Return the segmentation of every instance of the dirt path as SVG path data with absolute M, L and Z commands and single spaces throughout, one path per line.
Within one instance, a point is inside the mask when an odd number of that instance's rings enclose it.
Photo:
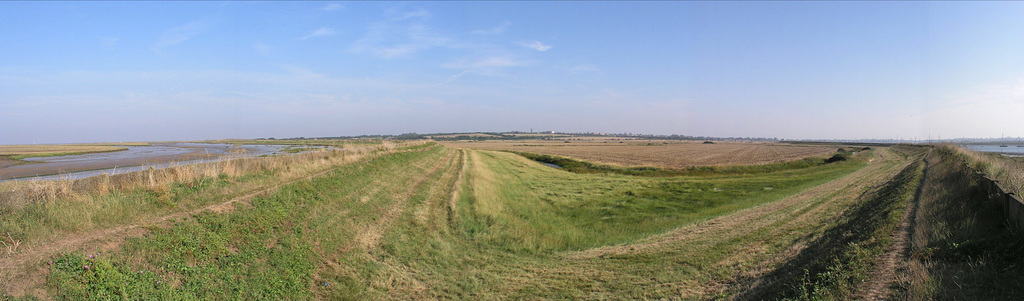
M 574 266 L 586 266 L 595 259 L 613 262 L 621 258 L 663 258 L 667 262 L 689 262 L 697 254 L 723 254 L 707 265 L 700 265 L 701 271 L 665 285 L 651 288 L 651 296 L 672 295 L 682 299 L 688 299 L 727 294 L 730 299 L 758 299 L 759 291 L 777 280 L 771 274 L 779 265 L 801 254 L 826 224 L 840 216 L 862 198 L 866 192 L 880 187 L 901 172 L 913 160 L 903 160 L 886 149 L 880 149 L 874 159 L 868 166 L 833 181 L 810 188 L 786 198 L 759 206 L 741 210 L 644 239 L 631 244 L 601 247 L 587 250 L 563 253 L 559 255 Z M 655 278 L 612 277 L 606 281 L 643 281 Z
M 336 166 L 314 174 L 274 185 L 270 187 L 257 190 L 235 198 L 219 203 L 192 210 L 175 213 L 157 217 L 138 223 L 94 231 L 88 233 L 71 235 L 42 244 L 26 245 L 21 247 L 18 252 L 0 260 L 0 290 L 13 296 L 31 295 L 46 296 L 46 292 L 38 285 L 44 282 L 48 272 L 39 263 L 61 252 L 87 250 L 109 251 L 117 248 L 129 238 L 141 236 L 148 232 L 147 228 L 151 226 L 161 226 L 170 221 L 195 215 L 205 211 L 211 211 L 219 213 L 231 210 L 239 203 L 247 203 L 258 196 L 270 193 L 283 186 L 322 176 L 332 172 L 339 167 Z M 371 159 L 377 156 L 372 156 L 365 159 Z M 415 151 L 421 151 L 426 149 L 419 149 Z
M 891 288 L 897 280 L 897 269 L 901 263 L 907 262 L 907 251 L 911 233 L 912 217 L 916 215 L 923 183 L 913 197 L 909 200 L 899 225 L 892 235 L 893 243 L 877 260 L 874 270 L 868 274 L 868 280 L 860 285 L 852 297 L 855 300 L 878 300 L 891 299 L 894 295 Z M 929 161 L 924 160 L 926 165 L 921 179 L 922 183 L 927 178 Z
M 446 163 L 450 162 L 456 151 L 449 151 L 445 158 L 439 161 L 428 171 L 421 176 L 417 177 L 408 188 L 399 195 L 395 197 L 394 203 L 386 209 L 382 217 L 376 220 L 376 222 L 359 232 L 353 240 L 358 246 L 366 250 L 376 247 L 384 233 L 388 228 L 405 210 L 408 206 L 408 201 L 413 195 L 430 177 L 442 169 Z
M 451 188 L 451 192 L 447 209 L 447 216 L 449 225 L 454 225 L 457 217 L 456 209 L 459 196 L 459 188 L 461 187 L 467 163 L 467 157 L 466 150 L 462 149 L 458 149 L 459 155 L 459 165 L 456 179 Z

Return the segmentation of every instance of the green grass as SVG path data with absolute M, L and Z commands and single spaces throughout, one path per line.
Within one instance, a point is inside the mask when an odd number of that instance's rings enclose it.
M 838 218 L 835 224 L 814 240 L 810 242 L 808 247 L 768 277 L 778 280 L 756 290 L 759 298 L 813 300 L 831 300 L 848 299 L 855 291 L 860 283 L 868 280 L 868 276 L 875 267 L 877 258 L 885 252 L 893 242 L 892 236 L 904 216 L 908 203 L 912 201 L 919 186 L 924 164 L 918 161 L 907 166 L 894 178 L 876 190 L 868 192 L 865 201 L 861 202 Z
M 825 158 L 814 157 L 784 162 L 746 166 L 701 166 L 682 169 L 671 169 L 651 167 L 623 167 L 592 163 L 565 157 L 514 151 L 508 151 L 539 162 L 557 165 L 567 171 L 584 174 L 604 173 L 639 176 L 669 177 L 676 176 L 708 176 L 730 174 L 747 174 L 764 173 L 812 167 L 828 163 Z M 836 154 L 849 157 L 849 153 Z
M 578 174 L 550 168 L 511 153 L 482 151 L 461 151 L 430 145 L 347 165 L 321 177 L 290 184 L 225 214 L 206 213 L 176 222 L 167 228 L 153 227 L 150 233 L 122 245 L 119 251 L 101 254 L 67 253 L 54 258 L 47 284 L 52 295 L 61 298 L 244 299 L 486 299 L 671 298 L 683 290 L 672 285 L 732 279 L 734 266 L 719 264 L 736 250 L 752 244 L 755 238 L 745 236 L 732 238 L 705 237 L 700 244 L 653 254 L 587 259 L 566 258 L 566 252 L 633 242 L 673 229 L 762 204 L 766 204 L 864 168 L 871 154 L 859 154 L 849 161 L 761 172 L 737 173 L 723 172 L 708 176 L 649 177 L 618 174 Z M 203 197 L 204 192 L 235 185 L 215 178 L 181 184 L 162 194 L 140 194 L 129 197 L 141 204 L 181 206 L 180 201 Z M 760 238 L 788 241 L 802 233 L 786 230 L 785 234 L 750 234 Z M 453 189 L 459 190 L 454 209 L 450 205 Z
M 43 202 L 30 203 L 19 207 L 0 207 L 0 212 L 4 217 L 0 222 L 0 233 L 9 233 L 14 237 L 21 240 L 65 235 L 91 229 L 101 229 L 131 223 L 174 212 L 198 208 L 230 198 L 243 191 L 266 185 L 277 181 L 270 172 L 261 172 L 232 179 L 225 177 L 205 177 L 188 183 L 175 183 L 168 189 L 157 189 L 143 188 L 93 195 L 59 203 Z
M 538 251 L 573 250 L 627 242 L 697 221 L 711 218 L 780 198 L 839 177 L 864 166 L 863 162 L 849 162 L 749 175 L 720 175 L 713 177 L 668 177 L 656 178 L 616 175 L 576 174 L 536 164 L 531 164 L 510 154 L 495 152 L 478 152 L 493 173 L 495 178 L 480 177 L 480 181 L 493 181 L 496 191 L 483 192 L 484 198 L 466 199 L 464 209 L 481 208 L 472 212 L 464 211 L 466 231 L 470 237 L 487 240 L 510 249 L 524 249 Z M 492 211 L 488 206 L 501 206 L 499 212 Z
M 309 285 L 317 262 L 314 258 L 313 242 L 332 237 L 322 235 L 325 229 L 315 216 L 327 207 L 336 209 L 330 201 L 337 202 L 346 192 L 359 189 L 359 181 L 349 182 L 344 178 L 366 173 L 370 175 L 398 169 L 413 158 L 422 157 L 423 153 L 413 152 L 393 155 L 354 165 L 336 176 L 301 182 L 286 186 L 273 195 L 255 199 L 249 208 L 223 215 L 206 213 L 178 222 L 168 229 L 155 228 L 147 237 L 132 240 L 116 255 L 103 255 L 96 259 L 77 254 L 67 254 L 54 261 L 49 280 L 57 295 L 71 299 L 90 298 L 129 298 L 140 296 L 177 299 L 183 298 L 222 299 L 256 298 L 261 299 L 307 299 L 311 293 Z M 170 194 L 175 197 L 204 190 L 210 183 L 178 185 Z M 362 207 L 358 220 L 373 220 L 377 211 Z M 423 170 L 407 168 L 411 175 Z M 427 151 L 437 156 L 439 151 Z M 90 269 L 83 268 L 91 263 Z

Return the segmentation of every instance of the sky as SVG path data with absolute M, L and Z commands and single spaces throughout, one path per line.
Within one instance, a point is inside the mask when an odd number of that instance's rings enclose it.
M 0 2 L 0 144 L 191 140 L 228 138 L 313 137 L 378 134 L 496 131 L 541 131 L 631 133 L 799 139 L 932 138 L 1024 136 L 1024 17 L 1024 2 L 340 2 L 73 2 Z

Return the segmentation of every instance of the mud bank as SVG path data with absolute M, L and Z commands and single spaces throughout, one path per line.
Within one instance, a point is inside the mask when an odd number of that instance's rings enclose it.
M 24 164 L 4 164 L 0 161 L 0 180 L 48 180 L 66 178 L 81 178 L 98 175 L 103 173 L 114 174 L 134 171 L 152 167 L 161 168 L 173 165 L 201 163 L 241 157 L 252 157 L 279 153 L 287 146 L 277 145 L 245 145 L 190 143 L 166 143 L 147 146 L 129 146 L 124 151 L 53 157 L 29 158 L 23 160 Z

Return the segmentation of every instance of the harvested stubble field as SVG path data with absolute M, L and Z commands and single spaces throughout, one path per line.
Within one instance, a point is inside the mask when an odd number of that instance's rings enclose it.
M 713 144 L 705 144 L 698 142 L 617 140 L 607 139 L 561 140 L 496 141 L 478 142 L 444 142 L 447 146 L 491 150 L 508 150 L 568 157 L 586 161 L 633 167 L 644 166 L 681 169 L 698 166 L 719 166 L 756 165 L 797 160 L 805 158 L 830 155 L 836 151 L 838 147 L 828 146 L 813 146 L 770 143 L 754 143 L 720 142 Z

